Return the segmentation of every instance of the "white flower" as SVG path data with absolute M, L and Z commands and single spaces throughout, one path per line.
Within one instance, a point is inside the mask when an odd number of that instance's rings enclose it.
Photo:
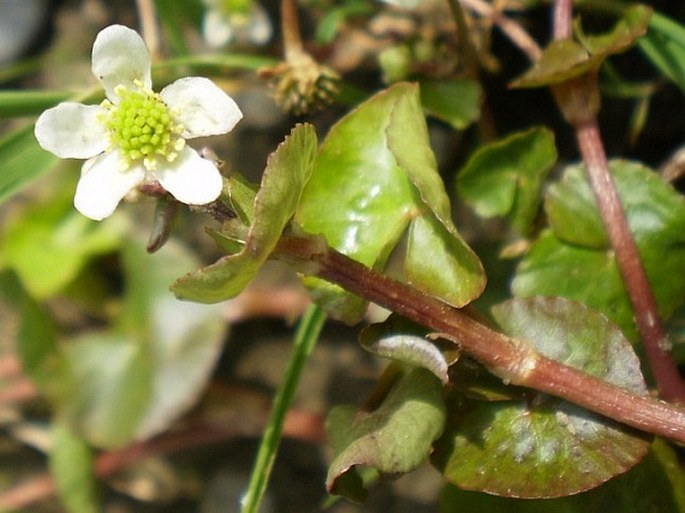
M 83 215 L 98 221 L 112 214 L 119 202 L 131 189 L 144 182 L 156 180 L 179 201 L 188 204 L 206 204 L 216 199 L 222 191 L 222 178 L 214 164 L 185 144 L 186 139 L 228 133 L 242 117 L 240 109 L 228 95 L 207 78 L 191 77 L 179 79 L 156 94 L 151 90 L 150 56 L 143 40 L 135 31 L 120 25 L 112 25 L 102 30 L 95 39 L 92 52 L 92 71 L 104 88 L 107 99 L 99 105 L 86 105 L 70 102 L 62 103 L 44 112 L 36 122 L 35 135 L 41 146 L 59 157 L 85 159 L 73 204 Z
M 255 0 L 203 0 L 207 8 L 203 21 L 203 36 L 206 42 L 213 48 L 220 48 L 234 41 L 241 43 L 251 43 L 257 45 L 263 45 L 269 40 L 272 34 L 272 25 L 267 13 L 263 6 Z

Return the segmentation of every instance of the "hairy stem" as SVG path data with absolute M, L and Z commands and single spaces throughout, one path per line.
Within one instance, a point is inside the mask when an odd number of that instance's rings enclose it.
M 565 365 L 542 356 L 529 343 L 511 338 L 488 327 L 468 315 L 461 309 L 457 309 L 410 286 L 394 280 L 367 268 L 361 264 L 313 239 L 286 237 L 281 240 L 274 256 L 296 264 L 301 263 L 301 268 L 310 274 L 336 284 L 351 292 L 402 315 L 433 330 L 447 335 L 459 344 L 462 350 L 483 364 L 494 374 L 511 383 L 532 388 L 567 400 L 614 420 L 647 432 L 685 442 L 685 410 L 646 396 L 640 396 Z
M 617 263 L 633 308 L 636 324 L 645 348 L 650 368 L 662 397 L 670 401 L 685 403 L 685 386 L 674 360 L 670 357 L 667 333 L 661 319 L 655 297 L 648 279 L 610 172 L 597 121 L 600 100 L 596 71 L 553 87 L 552 91 L 565 118 L 573 127 L 603 223 L 614 251 Z M 556 0 L 554 7 L 554 38 L 559 39 L 571 37 L 572 2 L 568 0 Z

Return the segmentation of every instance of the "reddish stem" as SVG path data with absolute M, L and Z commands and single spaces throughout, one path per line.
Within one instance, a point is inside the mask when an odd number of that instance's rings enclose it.
M 665 399 L 670 401 L 685 402 L 685 387 L 676 364 L 669 354 L 668 336 L 659 315 L 655 298 L 631 232 L 611 175 L 596 121 L 592 121 L 576 128 L 576 134 L 579 146 L 605 227 L 614 251 L 627 291 L 632 303 L 636 324 L 641 335 L 651 370 L 658 388 Z
M 670 356 L 668 338 L 659 313 L 657 303 L 629 226 L 610 172 L 597 121 L 600 99 L 596 70 L 551 88 L 565 119 L 575 128 L 576 136 L 602 220 L 616 257 L 617 263 L 632 305 L 636 324 L 642 340 L 651 370 L 660 393 L 666 400 L 685 403 L 685 386 L 676 364 Z M 553 17 L 554 23 L 553 33 L 556 40 L 570 38 L 572 31 L 572 0 L 555 0 Z
M 378 304 L 442 334 L 446 335 L 459 344 L 461 349 L 482 363 L 493 373 L 508 382 L 528 387 L 563 398 L 604 416 L 644 431 L 685 442 L 685 410 L 646 396 L 641 396 L 613 385 L 541 355 L 528 343 L 510 338 L 493 330 L 466 314 L 463 310 L 452 307 L 408 285 L 396 281 L 367 268 L 359 263 L 324 245 L 319 240 L 289 237 L 281 239 L 275 255 L 295 264 L 300 263 L 302 271 L 336 284 L 348 291 Z
M 553 39 L 558 40 L 571 38 L 572 34 L 572 16 L 573 0 L 555 0 L 553 8 L 553 18 L 552 23 Z

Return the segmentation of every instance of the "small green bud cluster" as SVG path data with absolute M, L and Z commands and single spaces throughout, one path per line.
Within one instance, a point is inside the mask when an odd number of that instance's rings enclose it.
M 134 90 L 121 85 L 116 88 L 115 92 L 119 98 L 118 106 L 104 100 L 103 107 L 110 111 L 104 122 L 109 134 L 111 146 L 118 148 L 124 159 L 123 166 L 128 167 L 133 163 L 142 159 L 146 169 L 155 171 L 159 157 L 171 163 L 176 157 L 185 144 L 185 140 L 179 136 L 184 127 L 174 121 L 172 114 L 158 94 L 137 83 L 138 89 Z

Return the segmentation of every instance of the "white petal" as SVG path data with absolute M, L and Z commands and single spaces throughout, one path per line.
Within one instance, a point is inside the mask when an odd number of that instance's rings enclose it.
M 83 165 L 81 177 L 78 183 L 74 199 L 74 204 L 77 210 L 85 216 L 98 221 L 111 215 L 120 201 L 128 192 L 145 178 L 145 168 L 141 165 L 131 167 L 123 171 L 121 167 L 121 155 L 117 150 L 92 158 Z
M 111 25 L 100 31 L 95 40 L 92 52 L 92 71 L 104 87 L 107 96 L 113 103 L 117 103 L 117 97 L 114 92 L 115 87 L 121 84 L 130 89 L 135 88 L 133 81 L 138 80 L 147 88 L 151 88 L 150 57 L 148 50 L 143 40 L 138 33 L 127 27 L 120 25 Z
M 182 136 L 187 139 L 227 133 L 235 126 L 242 117 L 242 113 L 234 100 L 210 80 L 202 77 L 186 77 L 178 80 L 163 89 L 159 95 L 170 108 L 177 121 L 183 125 L 184 129 Z
M 105 111 L 99 106 L 95 105 L 91 106 L 70 102 L 64 102 L 42 113 L 36 122 L 34 133 L 41 147 L 61 158 L 78 158 L 83 159 L 92 157 L 104 151 L 108 144 L 105 127 L 96 117 Z
M 207 10 L 203 20 L 203 37 L 210 47 L 216 48 L 220 48 L 227 44 L 232 39 L 234 31 L 228 19 L 217 10 Z
M 215 165 L 209 160 L 202 158 L 193 148 L 185 147 L 174 162 L 169 166 L 160 166 L 160 169 L 154 171 L 155 176 L 163 187 L 179 201 L 188 204 L 202 205 L 213 201 L 220 195 L 223 183 L 221 175 Z

